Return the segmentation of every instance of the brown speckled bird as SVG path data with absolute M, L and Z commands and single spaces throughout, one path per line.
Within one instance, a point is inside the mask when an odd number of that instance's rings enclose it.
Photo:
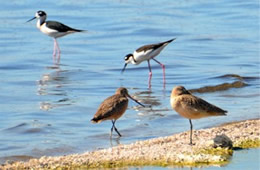
M 106 120 L 110 120 L 112 121 L 112 125 L 110 137 L 111 136 L 114 128 L 115 130 L 120 137 L 121 137 L 121 135 L 115 126 L 115 124 L 116 120 L 120 118 L 124 113 L 126 110 L 128 106 L 128 97 L 133 100 L 140 105 L 144 107 L 146 107 L 144 105 L 140 103 L 136 100 L 131 97 L 128 93 L 127 89 L 123 87 L 121 87 L 117 89 L 114 95 L 107 98 L 102 102 L 94 116 L 94 117 L 91 121 L 94 123 L 99 123 Z
M 182 116 L 188 119 L 189 119 L 190 125 L 190 143 L 192 146 L 192 128 L 193 128 L 192 124 L 191 119 L 199 119 L 204 117 L 215 116 L 221 116 L 226 115 L 227 111 L 223 110 L 217 106 L 213 105 L 202 99 L 193 95 L 182 86 L 178 86 L 172 89 L 170 102 L 173 109 Z

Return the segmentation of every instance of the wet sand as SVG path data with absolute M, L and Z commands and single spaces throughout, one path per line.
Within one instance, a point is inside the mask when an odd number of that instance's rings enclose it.
M 256 147 L 260 147 L 260 119 L 256 119 L 252 120 L 248 120 L 239 122 L 234 122 L 222 125 L 221 126 L 207 129 L 198 130 L 194 130 L 193 137 L 194 145 L 189 145 L 189 131 L 170 136 L 157 138 L 143 141 L 139 141 L 135 143 L 126 145 L 120 145 L 115 147 L 89 152 L 82 154 L 77 154 L 55 157 L 47 157 L 45 156 L 38 159 L 31 159 L 26 162 L 11 162 L 1 165 L 0 169 L 46 169 L 65 168 L 69 169 L 80 168 L 102 168 L 130 166 L 147 166 L 151 165 L 162 166 L 190 166 L 213 165 L 219 165 L 226 164 L 232 156 L 234 149 L 239 149 Z M 233 148 L 223 147 L 216 147 L 213 140 L 218 135 L 222 135 L 224 134 L 233 142 Z

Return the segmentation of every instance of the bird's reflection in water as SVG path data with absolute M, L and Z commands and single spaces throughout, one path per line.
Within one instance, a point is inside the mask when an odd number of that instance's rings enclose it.
M 120 143 L 120 138 L 118 135 L 116 138 L 110 137 L 110 147 L 118 146 Z
M 44 96 L 44 100 L 40 104 L 40 109 L 43 110 L 49 110 L 58 107 L 64 106 L 71 105 L 71 101 L 67 94 L 66 87 L 70 82 L 68 78 L 68 70 L 63 70 L 58 66 L 52 66 L 46 68 L 51 71 L 43 74 L 38 82 L 38 85 L 37 94 L 41 96 Z
M 152 119 L 155 117 L 161 117 L 165 115 L 165 111 L 167 111 L 170 109 L 166 108 L 162 108 L 162 104 L 160 100 L 160 96 L 155 96 L 157 95 L 153 92 L 149 90 L 150 91 L 139 91 L 133 94 L 132 94 L 134 98 L 141 102 L 142 103 L 147 107 L 143 108 L 139 107 L 141 106 L 134 106 L 133 109 L 134 109 L 141 112 L 138 113 L 139 116 L 143 116 L 148 117 Z

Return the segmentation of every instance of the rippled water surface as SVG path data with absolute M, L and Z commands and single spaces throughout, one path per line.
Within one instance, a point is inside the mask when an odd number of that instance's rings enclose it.
M 10 159 L 24 159 L 46 155 L 61 155 L 73 153 L 81 153 L 87 151 L 156 137 L 169 135 L 189 129 L 189 122 L 171 109 L 169 99 L 172 88 L 177 85 L 182 85 L 189 89 L 194 89 L 239 81 L 244 82 L 246 86 L 219 91 L 195 94 L 228 111 L 228 117 L 215 117 L 192 121 L 195 129 L 210 127 L 232 121 L 259 118 L 260 102 L 259 64 L 260 60 L 259 53 L 259 1 L 255 0 L 249 1 L 235 0 L 189 1 L 153 0 L 155 1 L 121 0 L 76 1 L 64 0 L 59 2 L 53 1 L 31 1 L 16 0 L 12 1 L 1 1 L 0 10 L 0 59 L 0 162 Z M 116 124 L 123 137 L 119 139 L 114 135 L 111 141 L 109 137 L 111 122 L 107 121 L 100 124 L 91 124 L 90 120 L 103 100 L 114 93 L 116 89 L 121 86 L 127 87 L 130 94 L 143 103 L 153 107 L 142 108 L 133 102 L 129 102 L 129 107 L 124 116 L 118 120 Z M 50 20 L 57 20 L 75 28 L 88 30 L 88 32 L 69 35 L 58 40 L 62 53 L 59 67 L 55 66 L 52 60 L 53 40 L 39 31 L 36 27 L 36 21 L 25 23 L 39 10 L 46 11 Z M 124 74 L 120 73 L 124 63 L 124 56 L 142 45 L 164 41 L 174 38 L 178 38 L 168 46 L 155 58 L 166 65 L 166 87 L 163 87 L 162 71 L 161 66 L 151 60 L 153 74 L 151 90 L 148 87 L 148 74 L 147 61 L 137 65 L 128 65 Z

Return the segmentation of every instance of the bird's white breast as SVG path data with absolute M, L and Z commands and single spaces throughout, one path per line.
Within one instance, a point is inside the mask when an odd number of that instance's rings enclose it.
M 153 50 L 148 50 L 146 51 L 142 51 L 140 52 L 134 51 L 133 56 L 134 54 L 134 58 L 136 62 L 135 63 L 132 59 L 132 64 L 136 64 L 137 65 L 141 63 L 143 61 L 145 61 L 151 59 L 151 55 L 150 55 L 152 51 Z
M 46 23 L 44 23 L 41 25 L 37 23 L 37 28 L 39 28 L 41 32 L 51 37 L 52 37 L 56 38 L 61 37 L 67 34 L 69 33 L 67 32 L 58 32 L 57 30 L 51 29 L 46 26 Z
M 132 61 L 132 64 L 139 64 L 143 61 L 149 60 L 153 58 L 159 54 L 165 46 L 161 46 L 163 47 L 158 48 L 154 50 L 155 49 L 152 49 L 144 51 L 139 51 L 141 52 L 134 51 L 134 53 L 133 54 L 136 61 L 137 62 Z
M 175 97 L 171 96 L 170 101 L 170 103 L 173 109 L 175 109 L 176 105 L 175 101 Z

